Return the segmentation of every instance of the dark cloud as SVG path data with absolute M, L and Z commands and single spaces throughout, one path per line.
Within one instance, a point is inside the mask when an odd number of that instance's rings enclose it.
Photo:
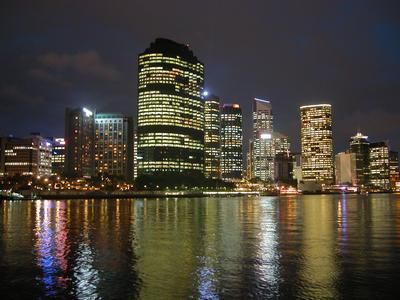
M 82 75 L 92 76 L 99 79 L 110 80 L 119 80 L 121 76 L 120 72 L 114 67 L 103 62 L 99 55 L 94 51 L 88 51 L 75 54 L 69 54 L 49 53 L 39 56 L 37 60 L 42 66 L 59 71 L 66 70 L 70 69 Z

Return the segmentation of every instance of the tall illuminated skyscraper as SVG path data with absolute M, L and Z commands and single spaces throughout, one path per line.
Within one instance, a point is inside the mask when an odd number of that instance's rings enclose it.
M 381 191 L 388 191 L 390 188 L 390 166 L 389 147 L 387 142 L 377 142 L 369 144 L 369 183 L 370 187 L 374 190 Z
M 242 142 L 243 138 L 242 133 L 242 110 L 238 104 L 226 104 L 222 106 L 221 115 L 221 176 L 224 181 L 235 182 L 242 180 L 243 167 L 243 163 Z
M 94 144 L 95 146 L 95 112 L 92 111 L 86 108 L 78 108 L 74 109 L 66 108 L 65 127 L 65 140 L 66 146 L 65 169 L 65 173 L 67 176 L 90 177 L 95 175 Z
M 63 138 L 53 138 L 52 141 L 52 174 L 55 175 L 60 175 L 64 173 L 65 165 L 65 139 Z
M 201 97 L 204 81 L 204 66 L 187 46 L 170 40 L 158 38 L 138 57 L 138 124 L 137 128 L 138 140 L 138 175 L 171 173 L 196 176 L 203 175 L 204 167 L 204 103 Z
M 120 176 L 126 179 L 133 179 L 133 123 L 132 118 L 116 113 L 97 113 L 95 116 L 95 150 L 96 172 L 97 173 L 105 174 L 115 176 Z
M 330 104 L 319 104 L 315 105 L 300 106 L 301 124 L 301 141 L 302 163 L 302 179 L 306 182 L 310 182 L 330 184 L 334 182 L 333 161 L 333 151 L 332 128 L 332 112 Z
M 205 102 L 204 115 L 205 119 L 204 146 L 204 152 L 205 157 L 204 166 L 204 173 L 206 178 L 219 179 L 221 175 L 220 165 L 221 147 L 221 130 L 220 103 L 220 99 L 214 95 L 210 95 L 205 97 Z
M 370 143 L 367 136 L 363 135 L 362 133 L 358 132 L 356 135 L 351 137 L 349 143 L 349 152 L 355 154 L 355 163 L 356 181 L 356 185 L 367 185 L 369 181 L 369 147 Z
M 273 121 L 272 106 L 269 100 L 254 98 L 253 103 L 253 152 L 252 154 L 254 177 L 266 181 L 273 181 L 274 177 L 274 154 L 273 131 Z

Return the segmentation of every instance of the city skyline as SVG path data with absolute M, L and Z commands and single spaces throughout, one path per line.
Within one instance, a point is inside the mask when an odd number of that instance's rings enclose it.
M 333 107 L 333 120 L 334 152 L 345 151 L 348 137 L 360 130 L 368 134 L 372 140 L 389 140 L 392 148 L 400 149 L 400 142 L 397 137 L 397 117 L 399 92 L 398 49 L 398 3 L 353 2 L 324 4 L 317 2 L 289 7 L 274 3 L 257 3 L 243 9 L 233 0 L 227 8 L 204 2 L 207 14 L 184 21 L 178 29 L 173 21 L 185 13 L 172 5 L 160 4 L 160 12 L 150 10 L 151 5 L 144 4 L 141 8 L 156 22 L 147 28 L 139 10 L 135 9 L 135 4 L 129 4 L 126 11 L 116 7 L 112 16 L 107 14 L 107 5 L 98 0 L 96 8 L 83 5 L 77 10 L 62 5 L 43 2 L 41 6 L 28 5 L 21 6 L 17 0 L 2 9 L 3 41 L 1 46 L 3 67 L 0 77 L 0 100 L 3 105 L 0 124 L 2 137 L 9 134 L 21 136 L 33 131 L 41 132 L 46 136 L 62 136 L 63 122 L 58 122 L 67 106 L 74 107 L 81 106 L 96 107 L 98 111 L 118 111 L 136 117 L 136 57 L 150 41 L 162 36 L 190 45 L 206 65 L 205 86 L 210 92 L 219 96 L 227 103 L 239 103 L 243 109 L 244 121 L 244 141 L 251 136 L 251 102 L 254 97 L 269 98 L 273 102 L 275 115 L 279 116 L 275 123 L 276 130 L 289 135 L 293 150 L 300 151 L 298 107 L 305 104 L 330 103 Z M 370 123 L 371 119 L 385 119 L 385 122 Z M 236 24 L 230 14 L 244 21 Z M 15 16 L 21 20 L 19 27 L 14 25 Z M 21 117 L 20 125 L 13 122 L 17 116 Z M 216 22 L 219 15 L 228 22 Z M 40 20 L 33 15 L 40 9 Z M 71 14 L 76 15 L 71 23 Z

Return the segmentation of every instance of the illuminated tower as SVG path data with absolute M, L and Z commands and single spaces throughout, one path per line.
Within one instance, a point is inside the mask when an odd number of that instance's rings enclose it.
M 264 181 L 274 181 L 274 157 L 275 155 L 273 137 L 273 121 L 272 106 L 270 101 L 256 98 L 254 98 L 253 103 L 253 155 L 253 177 L 258 178 Z
M 64 173 L 65 163 L 65 139 L 63 138 L 54 138 L 52 141 L 52 174 L 56 175 L 60 175 Z
M 319 104 L 315 105 L 300 106 L 301 122 L 301 140 L 302 162 L 302 177 L 305 182 L 312 182 L 329 184 L 333 182 L 334 175 L 333 172 L 333 152 L 332 129 L 332 112 L 330 104 Z
M 146 174 L 163 174 L 170 173 L 195 176 L 203 175 L 204 163 L 204 103 L 201 97 L 204 80 L 204 66 L 187 46 L 167 39 L 157 39 L 138 57 L 138 124 L 137 128 L 138 140 L 137 158 L 138 162 L 138 176 Z
M 221 174 L 220 169 L 221 141 L 221 133 L 220 124 L 221 120 L 220 115 L 220 101 L 218 97 L 212 95 L 205 98 L 205 102 L 204 115 L 205 119 L 204 146 L 205 157 L 204 164 L 204 171 L 205 177 L 215 179 L 219 179 Z
M 94 146 L 95 140 L 95 113 L 86 108 L 78 108 L 74 109 L 66 108 L 65 127 L 65 140 L 66 146 L 65 169 L 65 174 L 68 176 L 79 176 L 89 177 L 95 175 Z
M 349 144 L 349 152 L 355 154 L 355 163 L 356 181 L 356 185 L 367 185 L 369 180 L 369 147 L 370 143 L 368 140 L 368 136 L 363 135 L 362 133 L 358 132 L 355 136 L 351 137 Z
M 238 104 L 226 104 L 222 106 L 221 117 L 221 176 L 223 180 L 233 182 L 242 180 L 243 165 L 242 144 L 242 110 Z
M 97 113 L 95 116 L 95 133 L 96 137 L 95 148 L 96 173 L 105 174 L 115 176 L 120 176 L 126 179 L 133 179 L 133 122 L 131 117 L 128 117 L 121 114 L 111 113 Z
M 374 190 L 381 191 L 388 191 L 390 188 L 390 166 L 389 147 L 387 142 L 377 142 L 369 144 L 369 183 L 370 187 Z

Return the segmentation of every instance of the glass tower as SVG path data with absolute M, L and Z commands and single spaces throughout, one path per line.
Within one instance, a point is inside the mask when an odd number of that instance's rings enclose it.
M 242 148 L 242 110 L 238 104 L 226 104 L 222 106 L 221 117 L 221 176 L 223 180 L 233 182 L 242 180 L 243 165 Z
M 220 124 L 221 120 L 220 115 L 220 99 L 217 97 L 212 95 L 205 98 L 205 106 L 204 111 L 205 123 L 204 148 L 205 154 L 204 169 L 205 177 L 215 179 L 219 179 L 221 174 L 220 169 L 221 141 L 221 133 Z
M 204 103 L 201 97 L 204 81 L 204 66 L 187 46 L 170 40 L 158 38 L 138 58 L 138 118 L 137 131 L 138 145 L 137 149 L 138 175 L 150 174 L 177 173 L 183 175 L 203 175 L 204 165 Z
M 300 106 L 301 124 L 301 141 L 302 163 L 302 177 L 303 181 L 330 184 L 334 182 L 333 161 L 332 119 L 332 112 L 330 104 L 319 104 L 315 105 Z
M 351 137 L 349 143 L 349 152 L 355 154 L 355 159 L 356 185 L 363 186 L 367 185 L 369 181 L 369 147 L 370 143 L 367 136 L 363 135 L 362 133 L 358 132 L 355 136 Z

